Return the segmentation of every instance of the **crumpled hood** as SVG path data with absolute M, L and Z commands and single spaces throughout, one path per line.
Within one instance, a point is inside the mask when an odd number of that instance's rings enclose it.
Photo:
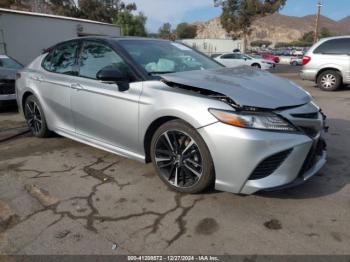
M 310 95 L 301 88 L 289 81 L 271 74 L 271 73 L 247 67 L 238 67 L 234 68 L 226 68 L 211 70 L 200 70 L 165 74 L 160 76 L 166 81 L 187 86 L 190 86 L 202 89 L 209 90 L 222 94 L 230 98 L 237 104 L 241 106 L 247 106 L 271 109 L 275 109 L 283 107 L 295 106 L 305 104 L 311 101 Z

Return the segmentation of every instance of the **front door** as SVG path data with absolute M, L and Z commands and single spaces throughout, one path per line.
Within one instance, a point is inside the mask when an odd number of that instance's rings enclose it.
M 139 99 L 142 89 L 142 82 L 133 82 L 133 78 L 131 70 L 121 57 L 111 48 L 102 42 L 88 41 L 84 41 L 80 55 L 79 62 L 79 81 L 72 84 L 71 106 L 76 128 L 76 133 L 83 137 L 105 143 L 130 151 L 136 151 L 138 140 L 138 123 Z M 119 88 L 117 83 L 105 83 L 98 80 L 96 76 L 99 71 L 106 67 L 115 67 L 129 75 L 131 81 L 127 90 Z

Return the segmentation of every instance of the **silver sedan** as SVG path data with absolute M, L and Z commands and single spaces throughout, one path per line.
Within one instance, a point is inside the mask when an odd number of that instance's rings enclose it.
M 248 67 L 226 68 L 211 59 L 184 45 L 174 42 L 152 39 L 126 38 L 104 38 L 90 37 L 67 41 L 51 47 L 22 71 L 16 82 L 17 101 L 33 134 L 38 137 L 47 137 L 52 132 L 110 152 L 147 163 L 152 162 L 161 180 L 174 190 L 189 193 L 197 193 L 214 186 L 219 190 L 243 194 L 250 194 L 262 190 L 270 190 L 293 186 L 303 182 L 317 173 L 326 161 L 326 146 L 322 136 L 326 118 L 307 92 L 293 83 L 265 72 Z

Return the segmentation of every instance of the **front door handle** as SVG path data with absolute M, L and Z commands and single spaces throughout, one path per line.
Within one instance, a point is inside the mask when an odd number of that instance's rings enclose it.
M 76 90 L 80 90 L 85 89 L 78 83 L 73 83 L 72 85 L 71 83 L 71 88 Z

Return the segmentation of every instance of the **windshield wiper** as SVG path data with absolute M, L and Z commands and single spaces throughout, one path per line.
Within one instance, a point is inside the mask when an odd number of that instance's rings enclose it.
M 158 75 L 162 74 L 175 73 L 175 71 L 155 71 L 153 72 L 148 72 L 149 75 Z

